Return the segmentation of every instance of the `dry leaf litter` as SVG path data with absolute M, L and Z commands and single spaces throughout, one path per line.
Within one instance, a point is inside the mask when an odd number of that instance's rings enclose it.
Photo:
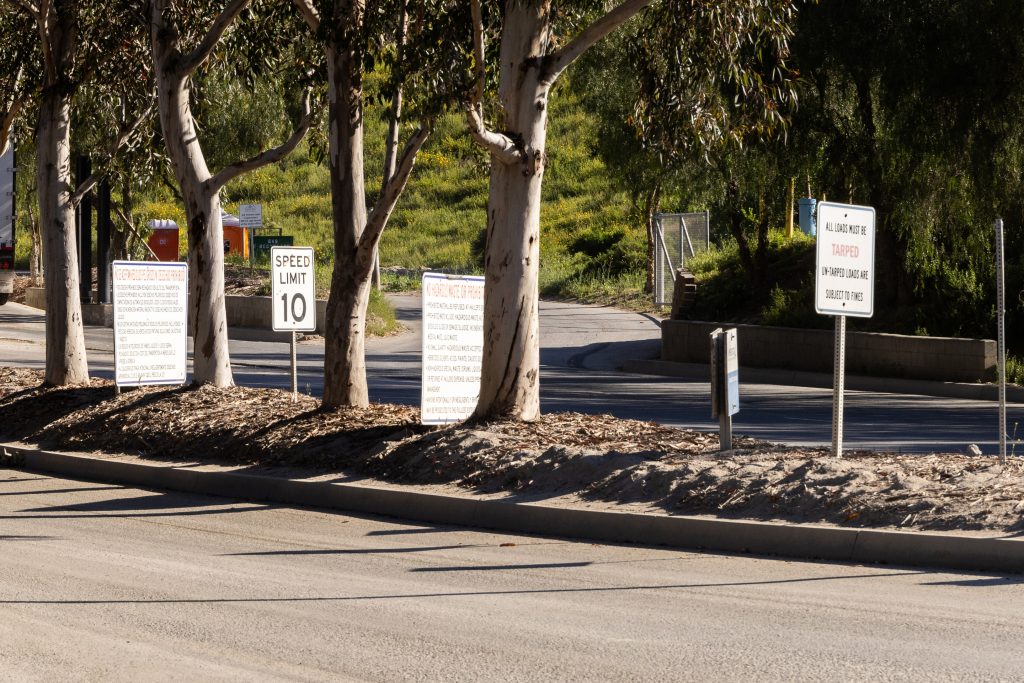
M 110 381 L 93 379 L 87 387 L 43 388 L 41 372 L 20 368 L 0 368 L 0 440 L 31 442 L 47 448 L 136 455 L 161 460 L 308 468 L 395 483 L 460 487 L 466 495 L 503 493 L 517 500 L 543 501 L 568 496 L 587 504 L 639 507 L 677 514 L 712 514 L 720 517 L 832 524 L 857 527 L 1006 532 L 1024 530 L 1024 463 L 1015 457 L 1004 467 L 993 457 L 954 454 L 902 455 L 857 451 L 835 459 L 826 450 L 788 447 L 740 437 L 733 452 L 719 455 L 717 434 L 607 416 L 572 413 L 546 414 L 535 424 L 500 421 L 435 428 L 419 425 L 417 408 L 376 403 L 365 409 L 321 410 L 316 399 L 303 395 L 293 404 L 290 393 L 272 389 L 192 387 L 135 389 L 116 396 Z

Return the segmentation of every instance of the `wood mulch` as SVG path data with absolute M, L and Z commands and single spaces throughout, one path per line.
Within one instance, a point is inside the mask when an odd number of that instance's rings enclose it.
M 1024 529 L 1024 462 L 1016 457 L 1003 467 L 992 457 L 955 454 L 909 455 L 857 451 L 836 459 L 823 449 L 795 448 L 739 437 L 734 452 L 719 455 L 717 434 L 601 415 L 570 413 L 546 414 L 536 423 L 500 421 L 437 428 L 420 425 L 417 408 L 379 403 L 364 409 L 323 410 L 316 399 L 272 389 L 191 387 L 135 389 L 116 395 L 111 381 L 93 379 L 87 387 L 41 387 L 42 373 L 30 369 L 0 367 L 0 440 L 31 442 L 47 448 L 134 455 L 170 461 L 301 467 L 410 484 L 442 484 L 477 493 L 504 493 L 527 501 L 571 497 L 589 504 L 637 506 L 682 514 L 713 514 L 723 517 L 824 523 L 858 527 L 1015 532 Z

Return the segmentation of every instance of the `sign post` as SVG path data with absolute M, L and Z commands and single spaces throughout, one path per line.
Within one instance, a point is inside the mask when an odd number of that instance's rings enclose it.
M 1005 465 L 1006 461 L 1007 442 L 1006 401 L 1005 302 L 1003 219 L 997 219 L 994 224 L 996 247 L 997 299 L 997 332 L 998 340 L 997 353 L 999 392 L 999 450 L 1000 464 Z
M 272 330 L 290 332 L 291 379 L 293 402 L 297 400 L 297 380 L 296 331 L 316 331 L 316 311 L 314 253 L 312 247 L 273 247 L 271 251 L 272 281 Z
M 720 452 L 732 450 L 732 416 L 739 412 L 738 350 L 737 341 L 737 332 L 735 328 L 723 331 L 720 327 L 710 334 L 711 350 L 711 369 L 712 417 L 718 417 L 720 424 Z
M 815 307 L 819 314 L 836 316 L 835 331 L 832 438 L 833 455 L 842 456 L 845 371 L 845 350 L 846 316 L 869 317 L 873 315 L 874 283 L 875 210 L 871 207 L 822 202 L 817 205 L 817 237 Z
M 262 228 L 263 224 L 262 213 L 262 204 L 241 204 L 239 207 L 239 224 L 243 229 L 243 233 L 247 228 L 248 232 L 250 260 L 250 268 L 254 269 L 254 238 L 256 229 Z

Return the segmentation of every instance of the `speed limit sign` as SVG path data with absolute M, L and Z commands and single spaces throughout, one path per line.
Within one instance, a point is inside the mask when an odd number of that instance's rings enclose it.
M 316 327 L 316 308 L 314 262 L 314 253 L 312 247 L 271 247 L 272 279 L 272 330 L 277 331 L 314 331 Z

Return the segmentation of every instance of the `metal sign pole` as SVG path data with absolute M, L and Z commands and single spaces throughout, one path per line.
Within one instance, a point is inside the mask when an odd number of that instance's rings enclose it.
M 999 390 L 999 452 L 1000 464 L 1005 465 L 1007 448 L 1006 407 L 1005 333 L 1005 299 L 1003 223 L 1003 219 L 996 219 L 994 224 L 996 245 L 997 303 L 997 316 L 998 338 L 997 355 Z
M 293 329 L 290 334 L 291 338 L 290 346 L 291 370 L 292 401 L 297 403 L 297 353 L 296 355 L 297 334 Z
M 732 417 L 728 409 L 728 403 L 726 397 L 720 397 L 719 401 L 722 408 L 719 412 L 720 432 L 720 452 L 724 452 L 731 451 L 733 446 L 732 425 Z M 724 392 L 726 384 L 725 378 L 721 376 L 719 384 L 719 389 Z M 724 344 L 720 344 L 720 349 L 724 348 Z M 719 367 L 724 366 L 724 361 Z
M 710 333 L 710 342 L 712 417 L 718 417 L 720 428 L 720 452 L 732 451 L 732 417 L 729 409 L 726 346 L 726 333 L 720 327 Z
M 835 317 L 835 340 L 833 396 L 832 444 L 833 456 L 842 457 L 843 439 L 843 415 L 844 389 L 846 316 L 839 315 Z
M 256 228 L 252 227 L 248 227 L 247 238 L 249 247 L 250 265 L 250 274 L 254 273 L 255 261 L 255 232 Z

